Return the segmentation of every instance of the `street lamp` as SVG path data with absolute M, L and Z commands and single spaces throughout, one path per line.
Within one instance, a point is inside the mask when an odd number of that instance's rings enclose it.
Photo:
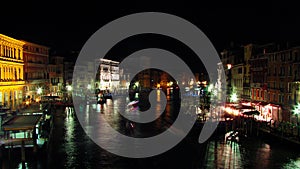
M 87 86 L 87 89 L 91 90 L 89 89 L 91 89 L 91 85 L 89 83 Z
M 229 71 L 232 67 L 232 65 L 231 64 L 227 64 L 227 68 Z
M 233 102 L 237 102 L 238 98 L 236 93 L 232 93 L 232 95 L 230 97 L 230 101 Z
M 299 132 L 300 128 L 299 127 L 298 116 L 300 113 L 300 105 L 298 102 L 297 106 L 296 104 L 293 111 L 296 116 L 297 124 L 297 134 L 299 138 Z
M 68 85 L 67 87 L 66 85 L 67 91 L 72 91 L 72 86 Z
M 38 88 L 37 90 L 37 94 L 42 94 L 42 88 Z

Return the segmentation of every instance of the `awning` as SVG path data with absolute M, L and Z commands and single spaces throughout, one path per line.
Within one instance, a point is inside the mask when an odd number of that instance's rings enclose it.
M 33 130 L 36 125 L 42 116 L 40 115 L 20 115 L 13 117 L 13 118 L 6 122 L 2 125 L 4 131 L 8 131 L 23 130 Z
M 235 108 L 237 109 L 256 109 L 254 107 L 245 105 L 240 105 Z
M 259 115 L 261 113 L 259 111 L 255 110 L 253 111 L 248 111 L 242 113 L 245 115 Z

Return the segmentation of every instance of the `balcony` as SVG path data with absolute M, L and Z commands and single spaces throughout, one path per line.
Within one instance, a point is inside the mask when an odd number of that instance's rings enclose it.
M 5 56 L 2 56 L 1 55 L 0 60 L 14 62 L 19 63 L 23 63 L 23 60 L 21 60 L 9 57 Z
M 0 82 L 0 86 L 5 86 L 20 85 L 24 85 L 25 83 L 25 81 L 23 80 L 17 80 L 19 81 L 15 80 L 10 80 L 4 81 L 6 80 L 1 80 Z
M 46 69 L 47 64 L 40 63 L 28 62 L 27 65 L 29 67 L 40 67 L 38 68 L 42 67 Z

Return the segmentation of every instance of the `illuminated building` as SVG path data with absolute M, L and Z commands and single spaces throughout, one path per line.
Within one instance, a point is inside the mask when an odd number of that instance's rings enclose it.
M 48 74 L 47 68 L 49 60 L 49 49 L 48 47 L 33 43 L 25 41 L 22 41 L 25 43 L 23 47 L 24 63 L 24 67 L 25 87 L 26 85 L 24 93 L 25 91 L 26 98 L 35 100 L 39 98 L 40 95 L 45 95 L 49 93 L 49 86 L 47 74 Z
M 244 58 L 243 57 L 242 49 L 239 47 L 237 48 L 233 46 L 233 43 L 229 49 L 224 49 L 221 53 L 220 57 L 223 64 L 224 71 L 225 71 L 227 87 L 226 90 L 227 98 L 225 99 L 229 102 L 230 101 L 230 97 L 233 92 L 233 88 L 234 88 L 238 98 L 241 98 L 243 95 L 243 79 L 244 81 L 243 75 L 244 77 L 243 71 L 244 73 L 243 66 L 244 68 L 243 62 Z
M 15 109 L 18 105 L 22 103 L 23 93 L 23 88 L 25 83 L 24 78 L 24 74 L 23 70 L 24 66 L 23 53 L 23 48 L 24 42 L 15 39 L 4 35 L 0 33 L 0 105 L 6 106 Z
M 114 91 L 119 88 L 120 84 L 119 69 L 119 62 L 114 61 L 106 59 L 100 59 L 100 61 L 98 63 L 100 66 L 98 70 L 98 75 L 99 81 L 96 86 L 101 90 L 109 90 Z

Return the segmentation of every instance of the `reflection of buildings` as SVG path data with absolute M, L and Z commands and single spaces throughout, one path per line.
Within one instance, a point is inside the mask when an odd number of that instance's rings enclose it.
M 22 41 L 26 43 L 23 47 L 24 65 L 24 74 L 26 83 L 25 92 L 26 98 L 35 99 L 37 98 L 39 94 L 45 94 L 49 92 L 49 86 L 47 74 L 48 74 L 47 68 L 49 59 L 49 48 L 44 46 L 24 41 Z M 39 88 L 41 93 L 37 93 Z
M 49 78 L 50 86 L 49 84 L 50 91 L 50 95 L 57 96 L 61 96 L 63 91 L 62 91 L 64 86 L 63 85 L 64 79 L 63 81 L 64 73 L 64 64 L 63 60 L 64 58 L 60 56 L 54 56 L 50 57 L 50 62 L 48 66 Z
M 2 105 L 14 108 L 18 105 L 22 103 L 23 92 L 23 88 L 25 83 L 24 80 L 24 75 L 23 68 L 24 64 L 23 55 L 23 48 L 24 42 L 14 39 L 4 35 L 0 34 L 0 105 Z

